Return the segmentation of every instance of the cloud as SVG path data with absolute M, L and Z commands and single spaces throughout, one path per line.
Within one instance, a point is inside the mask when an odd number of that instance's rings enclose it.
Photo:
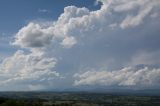
M 20 31 L 16 34 L 15 38 L 15 42 L 13 42 L 13 45 L 18 45 L 22 47 L 23 48 L 41 48 L 46 46 L 50 44 L 52 39 L 52 34 L 49 34 L 51 33 L 46 30 L 48 29 L 43 29 L 39 24 L 29 23 L 28 25 L 19 30 Z
M 144 7 L 147 3 L 148 5 L 150 1 L 148 0 L 142 0 L 144 1 L 138 0 L 129 0 L 131 1 L 123 0 L 118 2 L 118 0 L 114 3 L 117 4 L 119 4 L 115 6 L 114 11 L 119 12 L 124 12 L 128 11 L 135 10 L 140 7 Z
M 157 0 L 133 0 L 127 1 L 129 0 L 124 0 L 120 1 L 116 0 L 108 1 L 110 0 L 103 1 L 105 0 L 97 0 L 103 2 L 104 6 L 108 5 L 108 10 L 111 11 L 118 12 L 116 13 L 121 13 L 121 17 L 123 17 L 122 21 L 119 20 L 120 24 L 121 29 L 122 28 L 125 28 L 134 27 L 139 25 L 142 24 L 145 19 L 151 12 L 153 10 L 159 6 L 160 4 L 160 2 Z
M 64 47 L 69 48 L 73 47 L 71 46 L 77 43 L 76 39 L 73 37 L 67 37 L 62 41 L 61 45 L 64 45 Z
M 151 69 L 147 67 L 141 68 L 129 67 L 127 67 L 120 70 L 110 71 L 103 71 L 97 70 L 93 71 L 87 71 L 84 73 L 80 74 L 78 73 L 73 76 L 76 78 L 74 85 L 78 86 L 81 85 L 91 85 L 114 86 L 112 85 L 121 86 L 139 86 L 137 87 L 144 86 L 155 86 L 159 87 L 160 85 L 159 80 L 160 82 L 159 76 L 160 78 L 160 69 Z
M 38 12 L 43 13 L 50 13 L 50 11 L 46 9 L 39 9 Z
M 64 12 L 57 18 L 59 19 L 48 24 L 37 22 L 30 22 L 19 30 L 15 35 L 12 44 L 21 48 L 11 56 L 3 60 L 0 66 L 1 79 L 0 83 L 1 85 L 10 86 L 13 82 L 13 84 L 26 87 L 33 90 L 37 89 L 54 88 L 54 84 L 60 84 L 64 86 L 69 82 L 70 86 L 73 80 L 71 76 L 84 68 L 92 68 L 96 70 L 92 71 L 85 71 L 81 74 L 75 74 L 76 80 L 74 85 L 105 85 L 109 86 L 113 85 L 122 86 L 132 86 L 145 85 L 149 86 L 153 84 L 159 86 L 158 80 L 159 74 L 159 68 L 144 68 L 138 69 L 131 66 L 142 64 L 147 65 L 151 64 L 152 65 L 158 65 L 158 61 L 151 62 L 148 60 L 154 60 L 154 58 L 159 56 L 159 52 L 155 52 L 159 50 L 159 30 L 159 4 L 160 4 L 158 0 L 121 0 L 96 0 L 102 3 L 101 8 L 95 11 L 92 11 L 84 7 L 82 9 L 75 6 L 68 6 L 64 8 Z M 67 75 L 64 80 L 58 83 L 53 83 L 62 76 L 61 74 Z M 96 67 L 106 67 L 114 71 L 101 71 Z M 148 53 L 135 55 L 140 51 L 152 51 Z M 152 15 L 152 13 L 156 13 L 156 15 Z M 122 67 L 128 67 L 123 69 Z
M 61 14 L 57 21 L 53 22 L 52 24 L 45 27 L 44 26 L 37 23 L 32 22 L 27 25 L 19 30 L 15 37 L 15 42 L 14 40 L 13 45 L 18 45 L 23 48 L 43 48 L 53 44 L 58 41 L 59 43 L 65 47 L 71 47 L 77 43 L 78 43 L 77 37 L 78 39 L 84 36 L 88 36 L 89 34 L 93 35 L 104 34 L 106 29 L 107 31 L 109 26 L 114 27 L 120 26 L 121 28 L 134 27 L 142 23 L 147 15 L 158 5 L 160 4 L 160 2 L 156 0 L 152 0 L 152 1 L 145 0 L 142 2 L 141 0 L 133 1 L 125 1 L 127 0 L 121 1 L 116 0 L 112 1 L 106 0 L 107 1 L 102 0 L 98 0 L 103 3 L 103 4 L 100 9 L 101 10 L 94 11 L 90 11 L 86 8 L 85 7 L 81 8 L 78 8 L 74 6 L 69 6 L 64 8 L 64 13 Z M 123 18 L 118 19 L 116 15 L 111 12 L 118 12 L 116 13 L 122 12 L 122 16 Z M 132 5 L 128 7 L 125 6 L 128 4 Z M 127 12 L 130 11 L 129 13 Z
M 24 54 L 24 52 L 22 51 L 17 51 L 13 56 L 6 58 L 0 66 L 0 70 L 1 78 L 0 85 L 2 86 L 6 86 L 12 84 L 18 85 L 16 84 L 24 85 L 22 84 L 26 85 L 29 84 L 29 85 L 33 83 L 39 84 L 43 81 L 46 83 L 48 83 L 49 80 L 53 80 L 54 78 L 59 77 L 59 73 L 58 73 L 55 71 L 53 71 L 54 66 L 55 68 L 56 63 L 56 59 L 52 58 L 47 58 L 42 55 L 44 54 L 33 54 L 35 53 L 28 54 Z
M 151 12 L 152 8 L 152 6 L 147 6 L 146 8 L 139 11 L 138 15 L 134 16 L 129 15 L 123 20 L 121 24 L 120 23 L 121 28 L 133 27 L 138 25 L 141 24 L 146 16 L 147 15 Z
M 76 27 L 77 21 L 79 20 L 73 21 L 76 22 L 74 26 L 74 23 L 72 26 L 72 22 L 70 23 L 71 20 L 75 18 L 80 17 L 89 13 L 89 10 L 85 8 L 78 8 L 74 6 L 64 7 L 64 13 L 62 14 L 61 15 L 56 22 L 54 22 L 51 24 L 47 26 L 46 26 L 42 24 L 30 22 L 30 23 L 19 30 L 15 37 L 15 41 L 11 44 L 14 45 L 16 45 L 21 47 L 22 48 L 34 49 L 45 48 L 54 44 L 54 42 L 58 42 L 65 47 L 71 47 L 77 43 L 75 38 L 73 37 L 76 35 L 72 35 L 71 32 L 76 28 L 78 30 Z M 69 30 L 71 29 L 72 31 Z
M 135 65 L 139 65 L 140 64 L 154 66 L 152 65 L 158 66 L 160 63 L 160 59 L 159 54 L 160 56 L 160 51 L 153 51 L 155 52 L 151 51 L 153 52 L 149 51 L 151 52 L 147 51 L 139 51 L 138 53 L 134 53 L 136 54 L 132 56 L 131 61 L 129 64 L 135 66 Z

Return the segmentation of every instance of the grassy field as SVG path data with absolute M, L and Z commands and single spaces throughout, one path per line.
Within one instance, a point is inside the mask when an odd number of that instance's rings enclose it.
M 158 96 L 145 96 L 125 95 L 114 95 L 102 93 L 93 93 L 75 92 L 61 92 L 57 93 L 53 92 L 1 92 L 0 95 L 0 106 L 160 106 L 160 97 Z

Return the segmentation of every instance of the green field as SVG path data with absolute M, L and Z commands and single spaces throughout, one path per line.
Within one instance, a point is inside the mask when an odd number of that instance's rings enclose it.
M 57 93 L 51 92 L 7 92 L 3 93 L 4 92 L 0 93 L 0 106 L 160 106 L 160 97 L 158 96 L 145 96 L 125 95 L 118 95 L 114 94 L 114 95 L 102 93 L 91 93 L 77 92 L 79 93 L 73 92 L 61 92 Z

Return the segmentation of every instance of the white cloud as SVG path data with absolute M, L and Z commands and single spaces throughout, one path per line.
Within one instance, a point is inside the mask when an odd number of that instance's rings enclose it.
M 35 53 L 28 54 L 24 54 L 24 52 L 22 51 L 17 51 L 13 56 L 6 58 L 0 66 L 0 70 L 1 78 L 0 85 L 2 86 L 7 85 L 11 83 L 16 85 L 16 83 L 18 83 L 22 85 L 28 81 L 29 82 L 25 85 L 32 83 L 29 81 L 31 81 L 38 84 L 42 82 L 40 80 L 44 79 L 45 82 L 48 83 L 47 81 L 51 79 L 54 79 L 55 77 L 59 77 L 59 73 L 56 72 L 52 69 L 54 68 L 56 63 L 56 59 L 52 58 L 48 58 L 43 56 L 44 55 L 33 54 Z
M 151 6 L 147 6 L 146 8 L 139 11 L 138 15 L 134 16 L 129 15 L 123 20 L 121 24 L 120 23 L 121 28 L 134 27 L 142 23 L 144 19 L 146 16 L 147 15 L 149 14 L 152 9 L 152 7 Z
M 13 42 L 13 45 L 18 45 L 22 47 L 23 48 L 41 48 L 46 46 L 50 44 L 52 40 L 53 34 L 52 36 L 52 32 L 51 34 L 47 29 L 43 28 L 38 24 L 33 23 L 29 23 L 28 25 L 19 30 L 20 31 L 16 34 L 15 38 L 15 42 Z
M 64 47 L 68 48 L 73 47 L 71 46 L 77 43 L 77 42 L 75 38 L 73 37 L 66 37 L 62 42 L 61 44 L 65 46 Z
M 116 26 L 120 26 L 121 28 L 134 27 L 144 22 L 145 17 L 151 12 L 153 8 L 160 4 L 160 2 L 156 0 L 150 0 L 152 1 L 144 0 L 143 2 L 140 0 L 134 1 L 130 0 L 132 1 L 123 0 L 123 1 L 116 0 L 110 1 L 112 0 L 97 0 L 102 2 L 103 4 L 101 8 L 99 10 L 95 11 L 89 11 L 88 9 L 84 7 L 82 8 L 78 8 L 74 6 L 69 6 L 64 8 L 64 13 L 61 14 L 57 21 L 56 21 L 49 25 L 44 27 L 44 26 L 37 23 L 30 23 L 26 26 L 20 29 L 18 33 L 16 34 L 15 38 L 15 42 L 13 42 L 14 45 L 18 45 L 24 48 L 43 48 L 53 44 L 58 41 L 60 45 L 67 46 L 71 47 L 77 43 L 78 43 L 79 38 L 83 35 L 84 36 L 100 34 L 104 34 L 108 27 L 108 26 L 115 27 L 110 25 L 114 25 L 116 23 L 117 25 Z M 116 12 L 122 11 L 122 18 L 118 19 L 116 14 L 112 14 L 113 10 Z M 127 7 L 126 6 L 127 4 L 132 5 Z M 69 42 L 68 43 L 69 38 L 71 38 Z M 119 23 L 120 21 L 119 25 L 117 23 Z
M 137 87 L 144 86 L 149 86 L 147 87 L 154 86 L 159 86 L 160 84 L 160 69 L 151 69 L 147 67 L 141 68 L 127 67 L 120 70 L 110 71 L 93 71 L 88 71 L 81 74 L 78 73 L 73 76 L 76 78 L 74 85 L 78 86 L 79 85 L 100 85 L 105 86 L 103 85 L 110 86 L 114 85 L 119 86 L 139 86 Z
M 146 21 L 149 17 L 146 17 L 154 10 L 155 13 L 160 11 L 158 7 L 160 3 L 158 0 L 96 0 L 103 3 L 100 9 L 95 11 L 91 11 L 84 7 L 80 8 L 73 6 L 68 6 L 64 8 L 64 12 L 59 16 L 57 21 L 52 22 L 46 25 L 42 25 L 42 23 L 31 22 L 27 25 L 21 28 L 15 36 L 15 40 L 12 44 L 26 49 L 22 52 L 18 51 L 12 56 L 5 59 L 0 66 L 1 79 L 0 83 L 1 85 L 11 83 L 15 83 L 20 82 L 22 85 L 24 81 L 28 87 L 32 89 L 44 88 L 43 84 L 40 84 L 41 81 L 48 82 L 48 83 L 53 81 L 55 77 L 60 77 L 58 70 L 54 71 L 55 65 L 57 63 L 56 56 L 64 53 L 60 53 L 64 47 L 67 48 L 73 52 L 77 50 L 73 51 L 72 48 L 74 46 L 78 43 L 88 44 L 84 50 L 86 50 L 84 54 L 80 52 L 80 56 L 74 55 L 74 54 L 68 57 L 71 61 L 74 57 L 78 57 L 76 62 L 72 61 L 80 66 L 85 60 L 78 59 L 82 57 L 89 59 L 85 65 L 88 65 L 89 63 L 94 61 L 98 63 L 102 63 L 96 60 L 98 58 L 104 58 L 107 62 L 110 53 L 111 58 L 116 57 L 112 59 L 115 61 L 121 62 L 120 57 L 129 59 L 128 53 L 124 54 L 123 49 L 126 53 L 131 46 L 126 45 L 134 41 L 133 37 L 129 38 L 126 34 L 128 30 L 124 28 L 135 27 Z M 132 85 L 145 84 L 150 85 L 152 81 L 154 84 L 158 84 L 157 80 L 159 76 L 159 69 L 152 69 L 146 68 L 137 70 L 133 68 L 125 68 L 121 70 L 111 71 L 88 71 L 82 74 L 74 75 L 80 79 L 75 81 L 75 85 L 81 85 L 85 84 L 90 85 L 94 84 L 107 85 L 128 85 Z M 140 58 L 132 61 L 139 61 L 139 59 L 144 63 L 145 59 Z M 85 45 L 78 48 L 80 49 L 85 48 Z M 137 32 L 136 33 L 135 36 L 136 40 L 140 38 L 136 36 Z M 33 80 L 36 84 L 30 84 Z M 141 34 L 137 35 L 141 37 Z M 146 55 L 150 59 L 150 56 Z M 72 62 L 69 64 L 73 65 Z M 124 30 L 118 29 L 120 28 Z M 108 45 L 110 46 L 103 46 Z M 89 52 L 87 51 L 92 50 Z M 42 11 L 45 12 L 45 10 Z
M 123 28 L 134 27 L 139 25 L 143 23 L 145 19 L 150 13 L 151 11 L 160 5 L 160 1 L 158 0 L 96 0 L 99 1 L 103 2 L 104 6 L 108 8 L 107 11 L 112 13 L 112 11 L 116 12 L 117 13 L 122 13 L 120 14 L 122 18 L 119 18 L 123 20 L 117 20 L 115 21 L 120 22 L 120 27 Z M 114 19 L 114 14 L 112 14 L 113 16 Z
M 126 0 L 122 0 L 118 2 L 114 2 L 118 4 L 118 5 L 115 6 L 114 11 L 119 12 L 129 11 L 134 10 L 142 6 L 144 6 L 144 4 L 147 4 L 145 3 L 149 1 L 147 0 L 129 0 L 131 1 Z M 117 1 L 118 1 L 119 0 L 117 0 Z
M 49 13 L 50 11 L 46 9 L 39 9 L 38 12 L 43 13 Z
M 58 41 L 59 43 L 60 44 L 67 47 L 71 47 L 77 43 L 75 39 L 76 39 L 75 36 L 78 36 L 87 31 L 92 32 L 89 30 L 93 30 L 97 28 L 99 29 L 100 28 L 96 27 L 97 21 L 102 17 L 100 16 L 104 14 L 100 11 L 91 12 L 86 8 L 78 8 L 74 6 L 69 6 L 64 8 L 64 13 L 61 14 L 57 21 L 53 22 L 53 24 L 46 26 L 45 27 L 40 24 L 31 22 L 27 25 L 20 29 L 18 33 L 17 33 L 15 37 L 15 41 L 11 44 L 16 45 L 17 45 L 23 48 L 35 49 L 40 48 L 45 48 L 53 44 Z M 102 21 L 101 24 L 103 23 L 104 24 Z

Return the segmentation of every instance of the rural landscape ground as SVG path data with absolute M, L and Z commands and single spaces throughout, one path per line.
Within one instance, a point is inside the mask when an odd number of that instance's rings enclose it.
M 80 92 L 1 92 L 0 95 L 0 106 L 160 106 L 160 96 L 147 96 L 137 95 L 139 96 L 131 95 L 126 95 L 128 94 L 122 95 L 113 94 L 99 93 Z

